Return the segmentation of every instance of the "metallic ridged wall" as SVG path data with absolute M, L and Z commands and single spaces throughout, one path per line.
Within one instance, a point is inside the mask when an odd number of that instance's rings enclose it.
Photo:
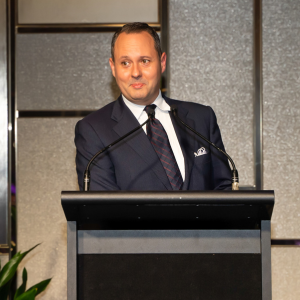
M 234 160 L 240 175 L 240 184 L 245 185 L 254 185 L 253 152 L 253 41 L 253 18 L 252 1 L 226 1 L 192 0 L 188 1 L 170 0 L 170 54 L 170 85 L 171 97 L 177 99 L 196 102 L 211 106 L 214 110 L 217 116 L 223 139 L 227 151 Z
M 10 207 L 9 203 L 10 199 L 10 192 L 9 190 L 10 184 L 8 179 L 10 174 L 8 169 L 9 153 L 9 130 L 8 121 L 10 123 L 8 111 L 9 104 L 8 91 L 8 66 L 7 62 L 8 56 L 7 34 L 6 25 L 7 20 L 6 15 L 6 1 L 0 0 L 0 253 L 2 245 L 5 247 L 9 246 L 10 242 L 9 231 L 10 224 L 9 219 L 9 213 Z

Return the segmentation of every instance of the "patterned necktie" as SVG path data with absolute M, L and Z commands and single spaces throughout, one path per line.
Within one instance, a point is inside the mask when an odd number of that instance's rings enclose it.
M 170 144 L 167 134 L 159 120 L 155 118 L 155 113 L 147 124 L 147 135 L 157 154 L 160 159 L 163 166 L 165 170 L 173 190 L 178 190 L 182 187 L 183 180 Z M 157 106 L 153 104 L 146 106 L 144 110 L 148 113 L 150 108 L 154 110 Z

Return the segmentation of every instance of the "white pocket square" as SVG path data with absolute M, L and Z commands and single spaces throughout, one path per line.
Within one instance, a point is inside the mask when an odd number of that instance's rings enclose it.
M 207 152 L 205 148 L 204 147 L 200 147 L 202 148 L 199 148 L 197 152 L 194 152 L 195 157 L 200 156 L 206 154 L 207 154 Z

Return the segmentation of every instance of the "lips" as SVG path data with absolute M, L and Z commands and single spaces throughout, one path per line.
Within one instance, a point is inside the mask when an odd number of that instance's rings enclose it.
M 132 87 L 136 89 L 142 88 L 144 84 L 142 83 L 135 83 L 130 85 L 132 86 Z

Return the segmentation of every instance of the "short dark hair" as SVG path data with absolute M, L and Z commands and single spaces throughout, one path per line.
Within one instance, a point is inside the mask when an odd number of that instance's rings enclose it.
M 159 59 L 161 59 L 162 52 L 160 43 L 160 39 L 158 35 L 154 29 L 146 23 L 136 22 L 132 22 L 134 23 L 130 23 L 126 24 L 121 28 L 117 30 L 113 36 L 111 44 L 111 57 L 114 62 L 114 49 L 115 43 L 119 35 L 124 32 L 128 34 L 133 33 L 148 32 L 152 37 L 154 41 L 155 48 L 158 54 Z

